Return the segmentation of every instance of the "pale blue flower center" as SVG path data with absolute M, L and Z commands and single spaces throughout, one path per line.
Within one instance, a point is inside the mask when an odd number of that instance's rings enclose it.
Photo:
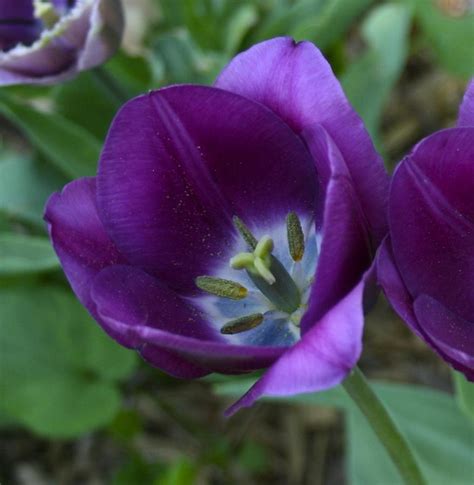
M 209 322 L 219 331 L 228 321 L 248 315 L 259 313 L 263 314 L 264 320 L 260 325 L 253 329 L 233 335 L 223 337 L 233 344 L 264 346 L 288 346 L 300 339 L 300 321 L 306 310 L 318 259 L 320 241 L 312 220 L 302 218 L 301 223 L 305 237 L 305 250 L 302 260 L 295 262 L 290 256 L 287 237 L 287 228 L 284 220 L 276 226 L 265 230 L 265 234 L 269 234 L 275 244 L 272 253 L 286 269 L 300 291 L 301 301 L 299 308 L 290 314 L 277 309 L 273 303 L 260 292 L 246 272 L 231 268 L 229 264 L 224 263 L 212 271 L 212 277 L 235 281 L 248 289 L 248 294 L 244 299 L 236 300 L 210 295 L 204 295 L 196 298 L 195 302 L 205 313 Z M 248 250 L 242 240 L 237 238 L 232 253 L 236 254 Z M 258 238 L 264 234 L 254 234 Z

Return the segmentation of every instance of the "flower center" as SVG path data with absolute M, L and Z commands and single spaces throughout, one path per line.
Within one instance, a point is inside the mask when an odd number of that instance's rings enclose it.
M 248 248 L 249 252 L 239 252 L 232 257 L 229 263 L 232 270 L 244 272 L 249 280 L 262 296 L 260 301 L 266 301 L 267 311 L 241 315 L 225 322 L 221 329 L 222 334 L 235 334 L 250 331 L 264 323 L 266 315 L 271 313 L 275 321 L 285 321 L 297 330 L 301 317 L 304 312 L 309 285 L 297 283 L 294 276 L 300 273 L 295 267 L 300 266 L 305 252 L 305 238 L 301 223 L 296 213 L 292 212 L 286 217 L 286 235 L 288 247 L 288 252 L 291 258 L 292 276 L 280 259 L 273 254 L 275 247 L 274 241 L 269 235 L 265 235 L 258 240 L 239 217 L 233 217 L 234 224 Z M 249 291 L 241 282 L 209 276 L 200 276 L 195 281 L 198 288 L 221 299 L 234 300 L 243 300 L 242 311 L 253 308 L 252 303 L 245 300 L 256 299 L 255 291 Z

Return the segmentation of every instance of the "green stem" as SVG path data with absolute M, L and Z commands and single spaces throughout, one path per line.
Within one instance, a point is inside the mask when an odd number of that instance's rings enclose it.
M 386 449 L 398 469 L 401 476 L 407 485 L 426 485 L 427 483 L 422 474 L 409 444 L 404 437 L 385 406 L 372 389 L 369 383 L 360 369 L 357 366 L 343 383 L 344 388 L 366 417 L 379 439 Z
M 117 101 L 120 106 L 131 98 L 123 87 L 102 65 L 90 71 L 99 84 Z

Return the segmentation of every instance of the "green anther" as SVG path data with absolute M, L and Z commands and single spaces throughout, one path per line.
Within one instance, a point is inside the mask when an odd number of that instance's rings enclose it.
M 198 276 L 195 281 L 197 287 L 208 293 L 221 297 L 237 300 L 245 299 L 249 291 L 243 286 L 236 282 L 229 280 L 207 276 Z
M 252 329 L 256 327 L 262 323 L 264 319 L 263 314 L 259 313 L 253 314 L 234 319 L 226 323 L 220 330 L 222 334 L 226 334 L 231 335 L 247 331 Z
M 233 220 L 234 225 L 248 246 L 253 250 L 256 248 L 258 241 L 251 232 L 241 219 L 234 215 Z
M 289 247 L 289 251 L 292 258 L 295 262 L 301 261 L 303 257 L 305 248 L 304 234 L 302 228 L 300 220 L 295 212 L 290 212 L 287 217 L 286 221 L 287 227 L 287 235 Z
M 40 19 L 47 28 L 51 28 L 58 22 L 60 18 L 57 13 L 53 5 L 50 3 L 43 0 L 34 0 L 34 16 L 38 19 Z

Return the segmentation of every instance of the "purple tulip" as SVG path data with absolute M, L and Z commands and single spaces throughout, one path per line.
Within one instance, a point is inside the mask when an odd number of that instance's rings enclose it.
M 39 0 L 0 0 L 0 85 L 29 84 L 52 84 L 72 78 L 79 72 L 99 65 L 107 60 L 119 46 L 123 28 L 123 19 L 120 0 L 54 0 L 50 2 Z
M 287 395 L 324 389 L 338 384 L 352 370 L 361 352 L 364 276 L 386 231 L 384 215 L 389 180 L 361 120 L 352 109 L 325 59 L 313 44 L 278 38 L 261 43 L 234 58 L 212 87 L 186 85 L 169 87 L 132 99 L 120 110 L 109 131 L 96 177 L 74 181 L 48 200 L 46 215 L 52 242 L 75 293 L 106 332 L 123 345 L 138 350 L 147 361 L 178 378 L 196 378 L 212 372 L 235 374 L 269 368 L 259 381 L 229 412 L 251 404 L 262 395 Z
M 440 131 L 422 140 L 398 166 L 392 180 L 389 204 L 389 219 L 390 233 L 380 249 L 378 257 L 378 277 L 387 297 L 396 311 L 416 334 L 423 339 L 442 357 L 456 369 L 464 373 L 469 380 L 474 380 L 474 140 L 474 81 L 472 81 L 463 101 L 457 127 Z

